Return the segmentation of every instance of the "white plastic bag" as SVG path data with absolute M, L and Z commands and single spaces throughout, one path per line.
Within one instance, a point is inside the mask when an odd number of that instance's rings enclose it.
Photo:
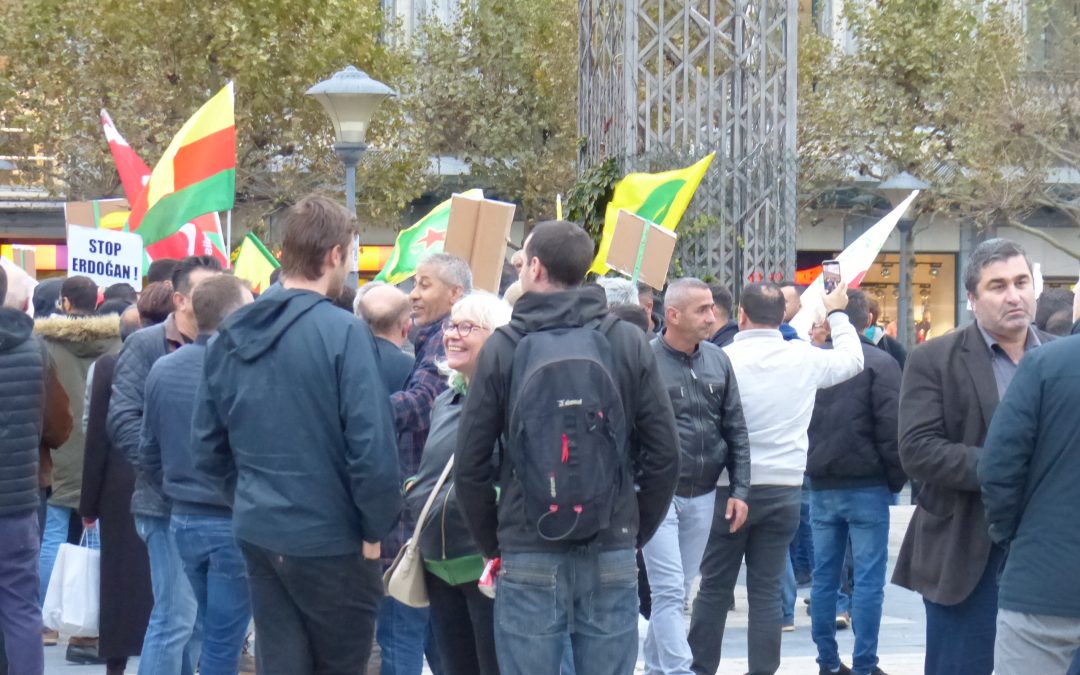
M 93 528 L 84 531 L 80 545 L 61 544 L 48 585 L 42 612 L 45 626 L 62 634 L 75 637 L 97 637 L 99 629 L 100 591 L 100 555 L 97 531 Z

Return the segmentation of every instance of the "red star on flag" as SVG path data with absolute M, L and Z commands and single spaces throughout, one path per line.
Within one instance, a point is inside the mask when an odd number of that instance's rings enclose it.
M 438 231 L 434 229 L 429 229 L 422 238 L 418 239 L 417 242 L 423 244 L 425 248 L 429 248 L 436 243 L 445 241 L 446 234 L 445 231 Z

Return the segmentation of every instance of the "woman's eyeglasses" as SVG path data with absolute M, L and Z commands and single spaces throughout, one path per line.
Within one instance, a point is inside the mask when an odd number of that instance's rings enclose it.
M 455 322 L 451 320 L 447 320 L 443 322 L 442 327 L 444 333 L 456 332 L 458 336 L 464 338 L 469 336 L 473 330 L 487 330 L 486 328 L 478 324 L 468 321 Z

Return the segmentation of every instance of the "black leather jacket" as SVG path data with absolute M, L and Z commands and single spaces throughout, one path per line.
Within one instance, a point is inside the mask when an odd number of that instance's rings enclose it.
M 750 484 L 750 452 L 747 429 L 735 376 L 728 358 L 721 348 L 707 341 L 702 341 L 692 356 L 674 349 L 660 336 L 652 340 L 651 345 L 656 355 L 660 376 L 668 392 L 676 418 L 681 455 L 681 467 L 676 494 L 683 497 L 699 496 L 715 489 L 721 472 L 726 468 L 732 488 L 731 497 L 747 500 Z

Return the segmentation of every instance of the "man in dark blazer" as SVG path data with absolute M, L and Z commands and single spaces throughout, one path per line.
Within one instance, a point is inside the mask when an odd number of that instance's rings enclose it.
M 976 322 L 923 344 L 910 353 L 903 376 L 899 409 L 900 455 L 904 469 L 911 478 L 923 483 L 917 506 L 904 539 L 892 582 L 922 594 L 927 612 L 926 675 L 988 675 L 992 674 L 997 603 L 997 575 L 1003 559 L 1003 549 L 993 544 L 988 534 L 977 471 L 990 420 L 1024 353 L 1053 338 L 1031 326 L 1035 308 L 1035 294 L 1030 262 L 1020 245 L 999 238 L 982 242 L 973 252 L 963 277 Z

